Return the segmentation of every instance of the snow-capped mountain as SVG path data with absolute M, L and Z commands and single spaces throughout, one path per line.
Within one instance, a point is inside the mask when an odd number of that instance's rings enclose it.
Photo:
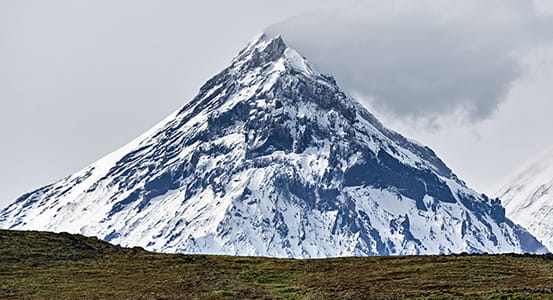
M 97 236 L 109 242 L 167 252 L 254 255 L 298 258 L 364 255 L 432 254 L 458 252 L 540 252 L 546 249 L 523 229 L 506 218 L 501 204 L 466 187 L 430 149 L 387 129 L 364 108 L 340 90 L 332 76 L 320 73 L 296 51 L 286 46 L 280 37 L 272 38 L 262 35 L 238 54 L 227 68 L 207 82 L 196 97 L 152 129 L 129 144 L 79 172 L 21 197 L 0 213 L 0 228 L 64 231 Z
M 524 227 L 546 246 L 550 249 L 553 249 L 553 147 L 526 165 L 503 185 L 497 193 L 504 205 L 508 216 L 513 220 Z

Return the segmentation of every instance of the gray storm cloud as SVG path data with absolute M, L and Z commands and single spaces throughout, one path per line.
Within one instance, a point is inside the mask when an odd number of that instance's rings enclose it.
M 346 90 L 368 102 L 373 107 L 403 118 L 428 118 L 460 112 L 471 121 L 489 118 L 503 100 L 511 85 L 522 73 L 519 57 L 528 49 L 542 42 L 550 41 L 552 24 L 550 17 L 536 13 L 531 1 L 508 0 L 476 1 L 418 1 L 364 1 L 332 11 L 321 11 L 304 14 L 270 26 L 265 31 L 270 34 L 281 34 L 289 45 L 297 49 L 324 72 L 332 73 Z

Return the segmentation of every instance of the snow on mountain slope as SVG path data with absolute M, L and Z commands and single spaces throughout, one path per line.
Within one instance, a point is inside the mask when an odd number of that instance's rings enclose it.
M 296 51 L 287 47 L 280 37 L 272 38 L 262 35 L 238 54 L 229 67 L 209 80 L 194 99 L 154 128 L 126 146 L 71 176 L 22 196 L 0 213 L 0 228 L 64 231 L 98 236 L 106 241 L 166 252 L 225 254 L 287 257 L 317 257 L 369 255 L 432 254 L 458 252 L 538 252 L 546 250 L 530 234 L 507 219 L 500 203 L 467 188 L 431 150 L 387 129 L 364 108 L 340 90 L 331 76 L 320 73 Z
M 524 227 L 550 249 L 553 249 L 553 147 L 535 159 L 524 167 L 511 178 L 497 193 L 504 205 L 508 216 Z

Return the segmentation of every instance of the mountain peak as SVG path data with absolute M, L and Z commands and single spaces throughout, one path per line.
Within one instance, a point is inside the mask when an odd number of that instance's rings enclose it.
M 310 63 L 300 54 L 295 50 L 287 46 L 282 37 L 279 35 L 275 37 L 271 37 L 264 33 L 259 36 L 248 44 L 233 60 L 230 67 L 238 71 L 242 72 L 246 69 L 264 68 L 269 64 L 275 64 L 276 67 L 282 70 L 288 69 L 293 70 L 310 75 L 318 74 Z
M 235 58 L 235 60 L 241 60 L 255 52 L 260 53 L 266 53 L 267 56 L 276 57 L 280 57 L 284 52 L 288 48 L 281 36 L 271 37 L 264 33 L 262 33 L 248 43 L 246 47 L 242 49 L 239 53 Z
M 507 219 L 499 203 L 466 187 L 431 150 L 387 129 L 363 107 L 343 91 L 330 76 L 319 73 L 296 51 L 286 46 L 282 38 L 262 35 L 241 51 L 229 66 L 204 84 L 196 97 L 160 124 L 130 144 L 77 173 L 21 197 L 0 213 L 0 228 L 64 231 L 98 236 L 107 241 L 167 252 L 304 257 L 407 254 L 432 254 L 458 252 L 540 252 L 543 246 L 525 231 Z

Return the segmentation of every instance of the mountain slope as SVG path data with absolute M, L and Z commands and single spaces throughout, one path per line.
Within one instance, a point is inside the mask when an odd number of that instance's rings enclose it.
M 209 80 L 194 99 L 154 128 L 126 146 L 77 173 L 21 197 L 0 213 L 0 227 L 14 229 L 35 229 L 71 232 L 98 236 L 107 241 L 167 252 L 257 255 L 283 257 L 326 257 L 331 256 L 420 254 L 462 252 L 543 252 L 543 246 L 524 230 L 507 219 L 498 200 L 492 200 L 466 187 L 431 150 L 387 129 L 360 105 L 341 91 L 332 77 L 318 72 L 296 51 L 287 47 L 280 37 L 272 38 L 263 35 L 240 52 L 229 67 Z
M 504 205 L 508 216 L 524 227 L 550 249 L 553 248 L 553 223 L 552 219 L 553 213 L 553 148 L 536 158 L 510 179 L 503 186 L 497 193 Z

